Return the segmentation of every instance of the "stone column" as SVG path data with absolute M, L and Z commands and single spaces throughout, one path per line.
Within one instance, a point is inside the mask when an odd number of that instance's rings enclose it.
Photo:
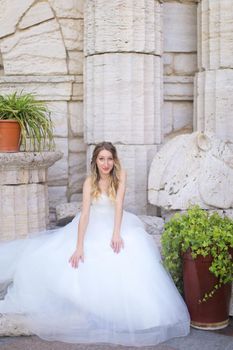
M 105 0 L 87 1 L 85 16 L 85 46 L 84 50 L 85 58 L 85 115 L 84 119 L 85 131 L 85 139 L 88 144 L 92 145 L 104 140 L 113 142 L 117 147 L 124 166 L 128 172 L 128 193 L 126 197 L 126 207 L 137 213 L 145 214 L 147 210 L 147 187 L 148 167 L 162 138 L 161 113 L 162 83 L 161 52 L 161 3 L 157 0 L 125 1 L 119 0 L 113 1 Z
M 47 171 L 49 167 L 62 157 L 62 152 L 43 152 L 39 153 L 33 152 L 21 152 L 17 153 L 0 153 L 0 239 L 3 240 L 15 239 L 25 237 L 30 234 L 45 230 L 48 224 L 48 204 L 47 181 Z
M 201 131 L 214 133 L 218 137 L 228 142 L 233 148 L 233 63 L 232 59 L 233 43 L 232 37 L 233 27 L 233 19 L 232 2 L 228 0 L 200 0 L 198 6 L 198 72 L 195 79 L 195 93 L 194 126 L 197 131 Z M 230 315 L 233 315 L 233 300 L 232 298 Z
M 212 132 L 222 139 L 233 144 L 233 110 L 232 106 L 233 96 L 233 63 L 232 59 L 233 43 L 232 37 L 233 25 L 233 21 L 232 2 L 228 0 L 201 0 L 198 5 L 198 70 L 195 81 L 195 114 L 194 118 L 195 128 L 198 131 Z

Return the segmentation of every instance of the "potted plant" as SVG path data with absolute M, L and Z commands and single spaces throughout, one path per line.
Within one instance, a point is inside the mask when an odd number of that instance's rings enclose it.
M 216 212 L 211 213 L 202 209 L 197 205 L 189 208 L 184 214 L 177 213 L 165 224 L 165 228 L 162 237 L 162 253 L 164 257 L 164 263 L 179 290 L 183 294 L 191 316 L 191 325 L 196 328 L 207 329 L 218 329 L 226 327 L 229 321 L 229 309 L 231 293 L 231 286 L 233 279 L 233 220 L 227 217 L 222 217 Z
M 35 95 L 31 93 L 19 93 L 15 92 L 8 95 L 0 95 L 0 152 L 18 152 L 21 144 L 24 151 L 26 148 L 26 140 L 30 139 L 30 147 L 32 151 L 40 151 L 46 148 L 50 149 L 54 147 L 53 138 L 53 126 L 47 106 L 44 102 L 36 100 Z

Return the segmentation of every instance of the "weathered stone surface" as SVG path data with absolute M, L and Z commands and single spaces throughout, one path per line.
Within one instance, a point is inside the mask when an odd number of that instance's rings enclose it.
M 14 239 L 26 236 L 30 234 L 45 230 L 48 223 L 48 208 L 47 177 L 47 168 L 61 158 L 61 153 L 57 152 L 43 152 L 39 153 L 33 152 L 20 152 L 16 153 L 0 153 L 0 235 L 2 240 Z
M 163 27 L 164 31 L 164 52 L 195 52 L 197 49 L 197 43 L 196 39 L 197 33 L 197 15 L 196 17 L 197 5 L 195 4 L 183 4 L 175 2 L 173 3 L 164 3 L 164 23 Z
M 195 53 L 173 53 L 165 52 L 163 56 L 164 72 L 165 75 L 170 75 L 193 76 L 197 71 L 197 54 Z
M 23 91 L 36 94 L 37 99 L 45 101 L 53 101 L 70 100 L 72 97 L 73 87 L 73 83 L 80 85 L 82 80 L 78 77 L 63 75 L 65 76 L 30 76 L 32 75 L 24 76 L 19 75 L 15 76 L 0 76 L 1 94 L 7 94 L 11 93 L 15 91 Z
M 164 102 L 163 111 L 163 117 L 164 133 L 165 135 L 174 132 L 181 130 L 183 131 L 186 129 L 190 131 L 192 131 L 193 123 L 193 105 L 192 101 L 166 101 Z
M 125 145 L 117 144 L 116 146 L 118 153 L 120 159 L 123 167 L 127 172 L 127 188 L 125 202 L 125 209 L 130 211 L 136 214 L 146 215 L 148 210 L 147 187 L 147 183 L 149 168 L 152 160 L 157 151 L 157 145 Z M 88 147 L 87 156 L 87 165 L 88 163 L 87 171 L 89 171 L 89 168 L 91 156 L 94 147 L 93 145 Z M 150 212 L 150 215 L 154 215 L 156 211 L 154 208 L 154 213 Z
M 49 206 L 51 211 L 53 211 L 58 203 L 66 203 L 67 201 L 67 186 L 50 186 L 49 185 L 48 190 Z
M 233 69 L 222 69 L 220 70 L 212 70 L 204 72 L 199 72 L 196 76 L 195 89 L 196 93 L 195 106 L 195 128 L 200 131 L 212 132 L 216 134 L 216 136 L 226 141 L 233 143 L 233 110 L 232 106 L 233 96 Z
M 73 202 L 69 203 L 62 203 L 56 206 L 56 213 L 57 221 L 57 225 L 62 226 L 66 225 L 66 224 L 72 220 L 77 213 L 81 211 L 82 203 L 83 202 Z
M 160 57 L 149 55 L 145 55 L 130 53 L 123 54 L 110 54 L 91 56 L 86 59 L 86 85 L 85 136 L 87 143 L 96 143 L 108 139 L 115 143 L 136 144 L 152 144 L 161 142 L 162 132 L 161 109 L 161 75 L 161 61 Z
M 24 15 L 21 19 L 18 26 L 21 30 L 26 28 L 45 21 L 54 18 L 54 15 L 51 9 L 51 8 L 47 2 L 43 1 L 35 4 L 31 7 L 29 9 Z
M 149 202 L 166 209 L 186 209 L 191 204 L 198 204 L 204 208 L 209 208 L 213 207 L 227 209 L 233 207 L 233 153 L 226 142 L 220 140 L 212 135 L 208 136 L 200 133 L 195 133 L 188 135 L 182 135 L 175 138 L 164 145 L 154 158 L 150 169 L 149 178 Z
M 190 76 L 164 76 L 164 100 L 171 100 L 169 101 L 176 100 L 183 100 L 181 101 L 193 100 L 193 84 L 194 78 Z
M 35 184 L 24 184 L 16 186 L 0 186 L 1 209 L 0 216 L 0 232 L 1 240 L 17 239 L 18 238 L 25 237 L 29 234 L 45 230 L 48 223 L 47 191 L 47 186 L 44 184 Z
M 161 235 L 163 231 L 164 224 L 164 220 L 160 217 L 143 215 L 140 215 L 139 217 L 145 225 L 145 228 L 148 233 L 152 235 Z
M 70 74 L 77 74 L 82 75 L 83 73 L 83 52 L 73 51 L 68 51 L 68 70 Z
M 56 186 L 60 185 L 62 186 L 67 184 L 68 180 L 68 139 L 66 138 L 55 138 L 56 149 L 61 152 L 63 154 L 62 158 L 55 163 L 48 170 L 48 184 L 51 185 Z
M 82 19 L 83 17 L 83 9 L 85 0 L 65 0 L 67 1 L 61 0 L 49 0 L 50 4 L 53 8 L 57 16 L 63 18 L 69 18 Z
M 86 168 L 86 153 L 85 151 L 81 152 L 81 151 L 77 153 L 70 153 L 69 156 L 69 194 L 73 194 L 82 191 L 84 181 L 87 175 Z
M 66 74 L 67 72 L 66 53 L 63 40 L 61 35 L 60 28 L 56 20 L 52 20 L 40 24 L 15 33 L 16 34 L 3 38 L 0 42 L 0 46 L 4 63 L 5 75 L 19 74 L 21 75 L 38 74 L 43 75 L 56 74 Z
M 83 122 L 83 102 L 75 102 L 71 101 L 73 102 L 69 102 L 68 106 L 69 110 L 69 114 L 70 130 L 72 136 L 82 136 L 83 134 L 84 129 Z
M 11 185 L 33 183 L 41 183 L 46 181 L 47 168 L 53 165 L 57 161 L 62 158 L 62 152 L 19 152 L 17 153 L 0 153 L 0 185 Z
M 233 48 L 232 32 L 233 30 L 233 14 L 231 1 L 227 0 L 202 0 L 198 5 L 198 15 L 200 27 L 198 33 L 198 61 L 200 70 L 205 69 L 232 68 L 233 68 L 232 54 Z
M 68 106 L 66 101 L 49 101 L 51 102 L 47 102 L 47 104 L 48 108 L 51 113 L 51 118 L 54 125 L 54 130 L 53 132 L 55 137 L 68 137 Z
M 0 314 L 0 336 L 19 336 L 23 335 L 27 336 L 32 334 L 28 329 L 25 323 L 25 316 L 17 314 L 12 314 L 8 315 L 4 314 Z
M 15 0 L 1 0 L 0 5 L 0 38 L 14 33 L 16 29 L 16 26 L 22 15 L 29 7 L 33 4 L 34 0 L 25 0 L 21 1 Z
M 61 28 L 65 44 L 67 50 L 74 50 L 83 51 L 83 34 L 84 36 L 83 29 L 83 19 L 78 19 L 60 18 L 59 21 Z
M 85 50 L 85 55 L 90 55 L 98 53 L 115 52 L 134 52 L 151 53 L 161 55 L 162 49 L 162 41 L 161 30 L 162 22 L 161 9 L 162 7 L 160 2 L 156 0 L 141 0 L 137 3 L 132 0 L 126 2 L 121 0 L 110 1 L 108 0 L 100 0 L 94 1 L 88 0 L 87 4 L 85 22 L 85 29 L 87 40 Z

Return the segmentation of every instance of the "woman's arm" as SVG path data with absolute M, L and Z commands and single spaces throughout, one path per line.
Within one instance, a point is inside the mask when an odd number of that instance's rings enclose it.
M 125 169 L 121 171 L 119 187 L 118 188 L 115 203 L 115 214 L 114 227 L 113 234 L 111 242 L 111 246 L 113 250 L 115 253 L 119 253 L 122 247 L 123 248 L 124 248 L 124 244 L 120 234 L 121 225 L 123 212 L 123 205 L 125 193 L 126 185 L 126 174 Z
M 83 196 L 82 209 L 79 221 L 78 228 L 78 235 L 77 240 L 76 249 L 71 257 L 70 256 L 69 263 L 70 261 L 72 267 L 77 268 L 80 260 L 84 263 L 84 250 L 83 252 L 84 238 L 89 219 L 90 206 L 91 202 L 91 187 L 90 178 L 87 178 L 84 183 L 83 188 Z

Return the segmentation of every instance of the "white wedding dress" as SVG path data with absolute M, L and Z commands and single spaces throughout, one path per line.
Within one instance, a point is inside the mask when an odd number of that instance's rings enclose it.
M 72 269 L 68 261 L 76 246 L 77 233 L 79 214 L 65 227 L 30 238 L 0 244 L 0 282 L 11 281 L 4 299 L 0 301 L 0 313 L 17 313 L 25 315 L 26 325 L 33 333 L 46 340 L 56 340 L 73 343 L 90 343 L 97 342 L 137 346 L 154 345 L 173 337 L 184 336 L 188 334 L 190 321 L 187 309 L 171 278 L 163 268 L 159 252 L 151 236 L 145 232 L 142 222 L 134 215 L 124 210 L 121 229 L 121 235 L 124 241 L 124 249 L 118 254 L 114 253 L 110 245 L 114 221 L 114 206 L 107 195 L 103 194 L 91 206 L 89 222 L 85 236 L 84 251 L 85 256 L 84 263 L 80 262 L 78 269 Z

